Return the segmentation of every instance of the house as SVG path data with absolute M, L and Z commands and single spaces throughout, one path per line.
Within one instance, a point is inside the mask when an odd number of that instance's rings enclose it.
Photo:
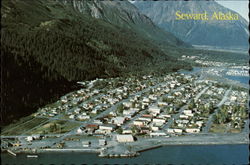
M 181 129 L 174 129 L 174 132 L 177 133 L 182 133 L 184 131 Z
M 200 131 L 200 129 L 198 128 L 187 128 L 184 130 L 188 133 L 199 133 Z
M 151 130 L 154 131 L 158 131 L 159 129 L 159 127 L 155 126 L 151 126 Z
M 26 140 L 29 142 L 31 142 L 33 139 L 33 137 L 31 136 L 27 136 Z
M 196 124 L 200 127 L 202 127 L 203 123 L 203 121 L 197 121 Z
M 160 123 L 164 124 L 165 123 L 165 119 L 158 118 L 154 118 L 153 121 L 153 123 Z
M 157 99 L 158 98 L 153 95 L 149 95 L 148 99 L 149 97 L 149 99 L 154 101 L 157 100 Z
M 94 120 L 93 123 L 99 124 L 99 125 L 103 124 L 101 120 Z
M 175 84 L 170 84 L 170 88 L 174 88 L 175 86 Z
M 152 118 L 153 116 L 149 114 L 143 114 L 142 117 L 148 118 Z
M 151 120 L 151 118 L 145 117 L 139 117 L 138 120 L 150 122 Z
M 137 112 L 135 111 L 134 111 L 130 109 L 131 110 L 123 110 L 123 115 L 126 115 L 124 116 L 128 115 L 132 116 L 133 115 Z
M 100 124 L 99 129 L 104 130 L 113 131 L 116 127 L 116 125 L 110 124 L 104 124 L 106 125 L 101 125 Z
M 155 106 L 151 106 L 151 108 L 150 106 L 148 111 L 154 114 L 159 114 L 161 110 L 159 107 Z
M 145 122 L 140 120 L 137 120 L 133 121 L 133 124 L 137 126 L 144 126 L 145 124 Z
M 123 105 L 124 107 L 128 108 L 132 107 L 132 102 L 124 102 Z
M 182 119 L 188 119 L 189 117 L 190 116 L 184 115 L 181 114 L 179 117 Z
M 122 134 L 132 134 L 132 130 L 126 129 L 128 130 L 124 130 L 123 129 Z
M 151 131 L 150 136 L 166 136 L 166 133 L 164 132 L 152 132 Z
M 93 130 L 91 131 L 98 129 L 99 126 L 96 124 L 87 124 L 85 128 L 89 131 L 90 131 Z
M 143 100 L 141 100 L 145 103 L 150 103 L 150 102 L 149 98 L 143 98 Z
M 167 133 L 175 133 L 174 130 L 175 129 L 169 129 L 171 128 L 167 129 Z
M 158 106 L 167 106 L 168 104 L 169 103 L 163 102 L 158 102 Z
M 80 134 L 82 134 L 84 131 L 84 129 L 80 127 L 80 128 L 77 129 L 77 133 Z
M 80 120 L 83 120 L 90 119 L 90 116 L 84 115 L 79 115 L 76 117 Z
M 126 135 L 116 135 L 116 138 L 118 142 L 134 142 L 134 137 L 130 134 Z
M 119 125 L 122 125 L 124 123 L 125 119 L 125 117 L 118 117 L 120 116 L 116 117 L 112 119 L 112 123 Z
M 192 114 L 192 110 L 184 110 L 183 112 L 185 115 Z
M 171 118 L 171 115 L 167 114 L 160 114 L 159 117 L 166 118 Z
M 144 126 L 144 127 L 139 128 L 141 129 L 140 132 L 142 133 L 149 134 L 150 132 L 150 128 Z

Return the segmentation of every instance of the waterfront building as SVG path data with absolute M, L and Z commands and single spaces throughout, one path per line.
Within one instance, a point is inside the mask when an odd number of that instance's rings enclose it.
M 134 139 L 132 135 L 130 134 L 126 135 L 116 135 L 117 141 L 120 142 L 134 142 Z

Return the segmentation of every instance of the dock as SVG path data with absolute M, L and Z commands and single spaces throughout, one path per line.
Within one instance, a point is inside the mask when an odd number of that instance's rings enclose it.
M 14 156 L 18 155 L 12 151 L 8 149 L 7 152 L 12 155 Z

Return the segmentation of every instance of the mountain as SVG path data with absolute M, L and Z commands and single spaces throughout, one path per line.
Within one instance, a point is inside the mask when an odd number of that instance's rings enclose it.
M 136 1 L 134 4 L 140 11 L 152 19 L 152 21 L 162 28 L 172 33 L 184 41 L 189 43 L 193 45 L 204 45 L 221 47 L 228 48 L 248 48 L 248 40 L 249 34 L 247 21 L 239 15 L 238 20 L 223 20 L 211 19 L 215 11 L 217 15 L 221 13 L 227 14 L 231 12 L 232 15 L 237 14 L 237 13 L 233 11 L 222 6 L 216 2 L 211 0 L 209 1 L 203 1 L 199 0 L 193 1 L 167 1 Z M 186 14 L 197 13 L 202 13 L 207 12 L 209 20 L 177 20 L 176 12 L 178 12 Z
M 64 94 L 78 87 L 73 85 L 78 81 L 89 80 L 97 78 L 103 78 L 134 75 L 175 71 L 181 68 L 191 68 L 187 63 L 178 61 L 176 56 L 182 55 L 182 50 L 178 47 L 189 47 L 185 43 L 154 25 L 150 19 L 139 12 L 134 6 L 127 2 L 121 3 L 117 1 L 103 2 L 105 1 L 61 0 L 3 0 L 1 14 L 2 18 L 1 41 L 1 67 L 2 71 L 1 94 L 2 101 L 1 108 L 1 124 L 9 123 L 16 119 L 34 112 L 39 107 L 54 101 Z
M 57 0 L 65 4 L 70 5 L 78 11 L 87 15 L 91 16 L 95 18 L 101 19 L 114 25 L 124 28 L 130 29 L 134 31 L 142 37 L 155 41 L 159 44 L 166 44 L 176 46 L 180 46 L 189 47 L 189 45 L 177 38 L 172 34 L 163 30 L 157 26 L 145 15 L 140 13 L 140 12 L 134 5 L 127 1 L 113 0 L 114 1 L 104 0 L 106 1 L 100 0 L 91 0 L 93 1 L 85 0 Z

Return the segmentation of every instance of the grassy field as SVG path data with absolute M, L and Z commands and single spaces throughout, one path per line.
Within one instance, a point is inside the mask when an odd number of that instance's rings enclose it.
M 213 124 L 212 127 L 211 127 L 209 132 L 216 133 L 224 133 L 226 130 L 226 126 L 227 128 L 226 124 Z
M 53 122 L 46 123 L 40 127 L 39 127 L 34 130 L 33 130 L 27 134 L 56 134 L 65 133 L 70 131 L 75 128 L 80 126 L 80 124 L 78 123 L 64 121 L 60 120 L 55 120 L 57 121 L 51 121 Z
M 32 118 L 34 117 L 30 118 L 31 119 L 24 122 L 19 122 L 13 125 L 10 125 L 4 129 L 4 131 L 0 134 L 5 135 L 19 135 L 27 131 L 28 131 L 33 128 L 40 124 L 41 124 L 47 121 L 49 119 L 41 118 Z

